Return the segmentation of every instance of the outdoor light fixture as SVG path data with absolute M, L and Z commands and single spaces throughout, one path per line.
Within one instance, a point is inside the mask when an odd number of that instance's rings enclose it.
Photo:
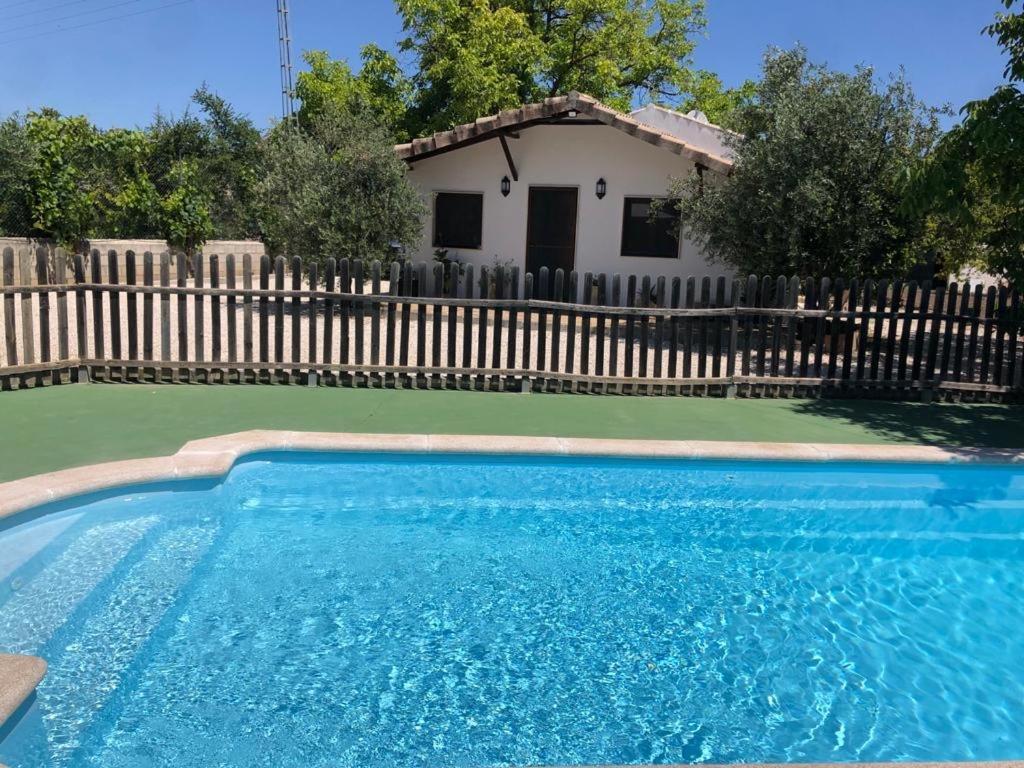
M 511 187 L 511 181 L 507 175 L 502 178 L 500 187 L 501 193 L 505 198 L 509 195 Z
M 569 118 L 573 118 L 577 117 L 577 113 L 578 114 L 576 110 L 570 110 L 566 113 Z
M 605 197 L 607 190 L 607 186 L 606 182 L 603 178 L 599 178 L 596 184 L 596 195 L 598 199 L 602 199 Z

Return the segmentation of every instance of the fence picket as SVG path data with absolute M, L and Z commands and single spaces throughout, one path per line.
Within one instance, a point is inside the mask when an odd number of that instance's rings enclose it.
M 595 375 L 603 376 L 605 372 L 605 362 L 606 354 L 605 350 L 606 338 L 606 316 L 602 313 L 595 318 Z M 608 276 L 604 273 L 600 273 L 596 279 L 597 305 L 606 306 L 608 302 Z
M 676 378 L 678 369 L 679 337 L 680 321 L 674 313 L 669 322 L 669 346 L 668 377 L 672 379 Z M 682 280 L 677 276 L 672 279 L 670 305 L 672 309 L 678 309 L 681 301 Z
M 624 369 L 625 376 L 629 378 L 633 376 L 634 366 L 635 317 L 632 313 L 626 317 L 625 326 L 625 336 Z M 636 304 L 636 275 L 630 275 L 627 280 L 626 299 L 626 307 L 634 307 Z
M 88 359 L 88 343 L 86 297 L 85 290 L 81 287 L 76 287 L 76 331 L 78 356 L 80 360 Z M 74 281 L 80 286 L 86 282 L 85 264 L 83 255 L 75 254 L 73 258 Z M 6 316 L 11 325 L 11 339 L 13 342 L 13 301 Z M 7 251 L 5 251 L 4 268 L 5 276 L 7 272 Z
M 188 353 L 188 327 L 187 296 L 182 292 L 178 297 L 177 305 L 178 361 L 184 362 L 190 360 Z M 179 254 L 177 258 L 176 275 L 177 286 L 184 289 L 187 285 L 187 273 L 188 267 L 185 255 Z M 132 266 L 131 273 L 133 281 L 135 276 L 134 263 L 134 254 L 131 254 L 132 260 Z M 131 313 L 134 319 L 134 304 Z
M 51 358 L 50 345 L 50 299 L 49 292 L 44 290 L 38 294 L 39 349 L 39 356 L 40 362 L 49 362 Z M 35 254 L 35 261 L 37 284 L 42 287 L 49 284 L 49 276 L 47 252 L 45 248 L 38 247 Z
M 575 357 L 575 347 L 577 316 L 575 305 L 578 301 L 578 273 L 573 270 L 569 272 L 567 290 L 567 321 L 565 367 L 565 372 L 570 374 L 574 373 Z
M 613 315 L 610 321 L 610 333 L 609 354 L 608 371 L 609 375 L 614 377 L 618 375 L 619 344 L 619 319 L 618 315 Z M 611 296 L 611 305 L 615 307 L 621 306 L 621 275 L 616 273 L 612 275 Z
M 374 301 L 369 308 L 371 315 L 371 351 L 370 362 L 374 365 L 380 365 L 381 331 L 381 314 L 382 306 L 380 302 Z M 380 296 L 381 290 L 381 284 L 382 266 L 380 261 L 376 259 L 371 263 L 371 294 Z M 439 308 L 436 319 L 439 323 Z
M 315 381 L 313 377 L 318 369 L 317 363 L 318 341 L 318 330 L 319 302 L 315 295 L 317 290 L 319 274 L 317 261 L 311 261 L 308 268 L 308 281 L 310 296 L 307 302 L 308 319 L 307 330 L 307 382 Z M 378 291 L 379 293 L 379 272 L 378 274 Z
M 4 315 L 4 337 L 7 365 L 11 367 L 18 365 L 18 358 L 15 314 L 16 310 L 15 306 L 18 298 L 14 293 L 5 293 L 3 297 Z M 3 277 L 3 285 L 6 287 L 15 285 L 14 270 L 14 253 L 13 248 L 8 247 L 3 249 L 2 257 Z M 82 307 L 78 314 L 79 323 L 78 330 L 79 356 L 85 359 L 84 344 L 85 340 L 84 309 L 84 296 L 79 291 L 78 295 Z M 84 282 L 84 273 L 79 280 L 76 274 L 76 282 Z M 81 256 L 75 257 L 81 262 Z
M 291 369 L 291 375 L 297 379 L 301 374 L 299 367 L 301 360 L 301 326 L 302 306 L 301 299 L 297 296 L 292 296 L 289 300 L 290 334 L 290 361 L 293 365 Z M 291 282 L 291 291 L 301 291 L 302 283 L 303 264 L 300 257 L 294 256 L 290 261 Z
M 916 280 L 909 283 L 905 307 L 905 314 L 900 331 L 899 360 L 896 377 L 900 382 L 905 380 L 911 353 L 911 347 L 910 343 L 912 322 L 911 317 L 916 308 L 918 285 Z
M 474 309 L 468 306 L 464 308 L 463 317 L 462 344 L 462 369 L 469 369 L 472 364 L 472 353 L 473 321 Z M 467 264 L 465 268 L 464 280 L 462 282 L 465 298 L 469 299 L 473 298 L 475 286 L 473 264 Z M 463 376 L 461 381 L 464 386 L 468 386 L 469 382 L 468 377 Z
M 243 299 L 243 361 L 248 363 L 253 361 L 253 298 L 248 292 L 252 287 L 252 264 L 251 254 L 245 252 L 242 257 L 242 284 L 246 294 Z
M 238 361 L 237 350 L 237 296 L 233 293 L 228 295 L 226 302 L 226 326 L 227 348 L 227 361 L 233 363 Z M 236 259 L 234 253 L 228 253 L 225 258 L 225 279 L 227 290 L 236 291 Z
M 986 292 L 983 314 L 982 329 L 982 342 L 981 365 L 979 375 L 979 382 L 983 384 L 988 383 L 990 364 L 993 318 L 995 312 L 997 292 L 995 286 L 989 286 Z
M 895 359 L 898 324 L 903 296 L 903 281 L 897 280 L 892 286 L 888 303 L 889 309 L 887 319 L 885 353 L 885 364 L 883 368 L 883 380 L 887 382 L 892 381 Z
M 953 340 L 953 318 L 958 303 L 959 293 L 959 287 L 955 282 L 948 287 L 946 312 L 943 325 L 941 353 L 937 377 L 940 381 L 945 379 L 949 370 L 952 344 Z
M 111 342 L 110 347 L 110 355 L 113 360 L 122 360 L 121 331 L 121 294 L 112 291 L 109 295 L 110 329 Z M 119 281 L 118 266 L 118 252 L 110 248 L 107 252 L 107 282 L 112 285 L 117 285 Z
M 67 291 L 59 288 L 57 292 L 58 356 L 61 361 L 69 360 L 69 323 Z M 67 284 L 67 256 L 63 248 L 56 248 L 54 252 L 54 261 L 55 281 L 60 287 Z
M 325 376 L 329 375 L 333 360 L 334 322 L 334 309 L 335 301 L 333 296 L 336 288 L 335 284 L 336 272 L 336 261 L 332 256 L 325 260 L 324 275 L 324 290 L 327 295 L 324 300 L 324 317 L 321 361 Z
M 1005 344 L 1004 339 L 1004 324 L 1003 317 L 1007 309 L 1007 287 L 1001 284 L 998 288 L 998 303 L 994 320 L 995 344 L 993 374 L 993 385 L 1003 385 L 1004 357 Z
M 522 368 L 525 370 L 531 370 L 532 322 L 532 311 L 528 308 L 523 311 L 523 333 L 522 356 Z M 532 273 L 528 272 L 523 275 L 523 298 L 528 302 L 534 298 L 534 277 Z M 523 388 L 525 389 L 526 385 L 526 380 L 524 376 Z
M 194 326 L 194 345 L 193 360 L 198 363 L 205 362 L 205 303 L 203 294 L 196 294 L 193 298 Z M 197 288 L 202 288 L 204 284 L 204 261 L 203 254 L 199 253 L 194 256 L 194 283 Z M 151 320 L 148 309 L 144 306 L 144 346 L 150 337 L 150 326 Z M 151 272 L 152 254 L 147 251 L 144 255 L 144 284 L 150 285 L 151 277 L 145 276 L 148 268 Z M 144 352 L 144 359 L 150 359 L 148 352 Z M 143 300 L 144 305 L 148 296 L 144 296 Z
M 867 379 L 867 357 L 873 320 L 872 309 L 872 303 L 875 296 L 875 284 L 873 280 L 869 279 L 864 281 L 862 303 L 859 313 L 860 321 L 858 332 L 855 378 L 859 381 Z
M 104 308 L 103 291 L 97 287 L 90 290 L 92 307 L 93 335 L 93 354 L 96 360 L 101 360 L 105 358 Z M 94 249 L 90 254 L 91 282 L 97 286 L 102 283 L 101 265 L 99 251 Z M 26 355 L 24 359 L 26 363 L 31 362 Z
M 721 374 L 721 359 L 723 323 L 721 316 L 716 316 L 709 322 L 711 337 L 710 344 L 712 359 L 711 374 L 713 378 L 719 378 Z M 725 306 L 725 277 L 719 276 L 715 282 L 715 287 L 711 305 L 712 308 L 719 308 Z
M 957 327 L 952 369 L 951 374 L 954 381 L 958 382 L 962 381 L 963 357 L 964 351 L 966 319 L 969 314 L 969 305 L 971 294 L 969 283 L 965 283 L 961 292 L 959 308 L 955 322 Z
M 219 295 L 215 294 L 211 296 L 211 360 L 216 363 L 221 361 L 221 300 Z M 212 289 L 220 288 L 220 275 L 219 270 L 220 264 L 218 255 L 213 253 L 210 257 L 210 283 Z
M 32 294 L 22 294 L 20 298 L 22 342 L 22 355 L 24 364 L 35 364 L 35 334 L 32 307 Z M 33 272 L 32 264 L 33 260 L 32 250 L 27 249 L 20 249 L 18 255 L 20 281 L 23 286 L 31 285 Z
M 506 369 L 513 370 L 517 368 L 517 351 L 519 335 L 519 314 L 513 303 L 513 308 L 509 309 L 508 320 L 508 339 L 506 361 Z M 520 271 L 518 266 L 513 266 L 511 270 L 507 297 L 511 300 L 516 302 L 519 298 Z M 510 387 L 513 383 L 511 377 L 507 382 Z
M 339 362 L 343 369 L 350 363 L 350 353 L 349 328 L 352 303 L 349 299 L 341 298 L 339 302 Z M 338 260 L 338 291 L 342 294 L 351 294 L 350 263 L 348 257 Z M 408 305 L 403 303 L 403 312 L 408 312 Z M 408 289 L 402 291 L 402 295 L 408 295 Z M 406 320 L 404 327 L 407 331 L 408 324 Z
M 697 378 L 705 378 L 707 374 L 708 338 L 710 324 L 707 317 L 702 315 L 694 322 L 697 327 L 697 360 L 698 364 L 697 373 Z M 706 276 L 701 280 L 700 291 L 697 306 L 703 309 L 709 308 L 712 302 L 711 285 L 710 277 Z
M 590 314 L 584 311 L 580 315 L 581 338 L 580 343 L 580 374 L 585 375 L 589 374 L 590 342 Z M 587 271 L 584 275 L 581 302 L 585 305 L 591 305 L 595 303 L 592 287 L 593 283 L 593 274 Z
M 260 362 L 269 362 L 269 299 L 265 296 L 259 296 L 259 326 L 258 330 L 259 342 L 259 356 Z M 264 255 L 260 257 L 259 287 L 261 291 L 266 291 L 269 287 L 270 263 L 269 256 Z
M 161 350 L 160 355 L 161 361 L 169 361 L 171 357 L 171 338 L 170 295 L 169 291 L 161 291 L 160 297 Z M 170 254 L 164 251 L 160 256 L 160 268 L 159 277 L 161 287 L 167 289 L 170 285 Z M 170 370 L 161 371 L 161 377 L 170 378 Z M 234 287 L 233 282 L 229 287 Z
M 450 304 L 447 309 L 446 363 L 449 369 L 455 369 L 457 364 L 458 307 Z M 452 299 L 458 299 L 462 293 L 460 285 L 460 268 L 457 262 L 451 261 L 448 265 L 448 273 L 447 296 Z M 447 386 L 454 389 L 457 385 L 457 380 L 454 373 L 450 373 L 447 378 Z

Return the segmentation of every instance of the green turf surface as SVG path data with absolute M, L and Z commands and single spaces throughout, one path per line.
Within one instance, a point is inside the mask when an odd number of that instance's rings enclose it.
M 1024 447 L 1024 406 L 950 405 L 828 400 L 767 400 L 518 394 L 441 391 L 360 390 L 293 386 L 158 386 L 89 384 L 0 393 L 0 481 L 68 467 L 118 459 L 172 454 L 191 439 L 256 428 L 325 431 L 507 434 L 631 438 L 866 443 L 928 443 L 977 447 Z

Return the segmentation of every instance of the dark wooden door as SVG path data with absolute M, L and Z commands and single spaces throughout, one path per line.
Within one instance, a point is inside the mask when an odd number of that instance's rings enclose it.
M 530 187 L 528 203 L 526 270 L 536 276 L 542 266 L 548 267 L 553 276 L 554 270 L 560 268 L 568 274 L 574 267 L 578 192 L 577 188 L 553 187 Z

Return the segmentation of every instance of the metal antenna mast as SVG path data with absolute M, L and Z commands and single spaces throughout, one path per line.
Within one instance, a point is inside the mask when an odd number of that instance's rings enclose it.
M 289 28 L 289 13 L 287 0 L 277 0 L 277 9 L 279 40 L 282 118 L 285 123 L 294 123 L 294 89 L 290 49 L 291 43 Z

